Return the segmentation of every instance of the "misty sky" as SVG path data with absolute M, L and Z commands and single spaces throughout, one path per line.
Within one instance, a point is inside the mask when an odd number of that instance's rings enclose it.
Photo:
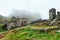
M 60 0 L 0 0 L 0 15 L 7 16 L 11 13 L 13 9 L 23 10 L 27 10 L 31 12 L 37 12 L 34 14 L 39 13 L 40 13 L 41 17 L 44 19 L 48 18 L 49 14 L 48 16 L 49 10 L 51 8 L 56 8 L 58 12 L 60 9 Z

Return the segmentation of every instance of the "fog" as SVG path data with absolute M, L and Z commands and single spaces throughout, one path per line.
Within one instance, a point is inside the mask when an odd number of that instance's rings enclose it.
M 56 8 L 57 11 L 60 11 L 60 7 L 59 3 L 60 5 L 60 0 L 0 0 L 0 14 L 4 16 L 8 16 L 11 12 L 13 9 L 24 10 L 29 10 L 27 11 L 35 13 L 36 16 L 36 14 L 39 15 L 40 14 L 42 19 L 48 19 L 49 17 L 49 9 L 54 8 Z M 39 14 L 37 14 L 38 11 Z
M 32 12 L 30 12 L 26 10 L 20 10 L 14 9 L 9 16 L 9 17 L 13 17 L 14 16 L 18 18 L 26 18 L 30 21 L 35 21 L 33 20 L 41 19 L 41 17 L 40 13 Z

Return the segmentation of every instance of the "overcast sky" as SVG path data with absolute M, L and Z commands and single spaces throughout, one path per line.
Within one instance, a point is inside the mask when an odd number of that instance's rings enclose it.
M 8 16 L 11 12 L 13 9 L 23 10 L 27 10 L 31 12 L 35 12 L 40 13 L 43 19 L 49 18 L 48 17 L 48 13 L 50 8 L 56 8 L 58 12 L 60 9 L 60 0 L 0 0 L 0 14 L 4 16 Z

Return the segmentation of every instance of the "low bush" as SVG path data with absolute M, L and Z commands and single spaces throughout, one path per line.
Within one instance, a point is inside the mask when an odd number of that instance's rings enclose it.
M 3 25 L 4 24 L 0 24 L 0 32 L 2 32 L 7 31 L 2 29 Z

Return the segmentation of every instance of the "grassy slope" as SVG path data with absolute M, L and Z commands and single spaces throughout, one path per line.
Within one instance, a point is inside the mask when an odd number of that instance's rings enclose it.
M 1 40 L 60 40 L 60 33 L 51 34 L 45 33 L 41 33 L 40 31 L 36 30 L 31 30 L 30 28 L 26 27 L 24 28 L 18 28 L 10 31 L 5 35 L 6 36 L 0 39 Z

